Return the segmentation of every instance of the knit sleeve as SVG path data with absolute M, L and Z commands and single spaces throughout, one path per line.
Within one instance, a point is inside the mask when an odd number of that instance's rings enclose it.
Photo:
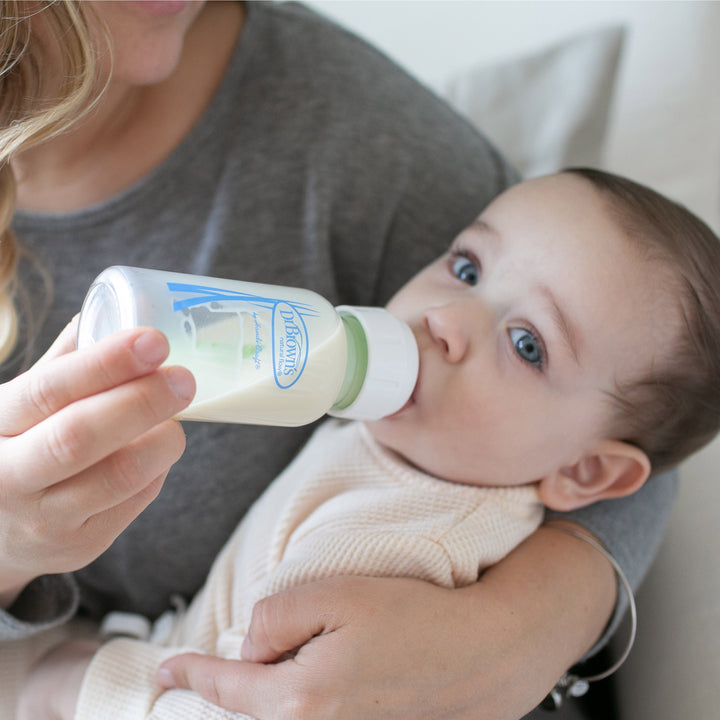
M 202 718 L 206 720 L 237 720 L 248 716 L 224 710 L 210 703 L 191 691 L 175 689 L 166 691 L 155 682 L 155 672 L 163 661 L 190 648 L 160 648 L 145 642 L 123 638 L 110 641 L 98 651 L 86 673 L 76 709 L 75 720 L 187 720 L 191 718 Z

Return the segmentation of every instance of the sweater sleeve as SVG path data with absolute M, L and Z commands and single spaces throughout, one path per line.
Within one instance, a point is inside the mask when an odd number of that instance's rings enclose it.
M 669 519 L 677 487 L 677 472 L 673 470 L 653 477 L 636 494 L 617 500 L 602 501 L 569 513 L 547 512 L 546 519 L 563 519 L 570 520 L 584 527 L 596 536 L 619 564 L 633 589 L 637 591 L 656 554 Z M 606 645 L 620 624 L 628 605 L 624 592 L 619 585 L 615 611 L 601 638 L 587 655 L 592 655 Z
M 29 583 L 9 609 L 5 610 L 0 609 L 0 642 L 23 639 L 68 622 L 74 615 L 77 609 L 79 598 L 79 591 L 73 576 L 69 574 L 42 576 Z
M 225 710 L 204 700 L 196 693 L 185 690 L 165 690 L 155 682 L 155 673 L 158 667 L 165 659 L 192 649 L 179 647 L 161 648 L 142 641 L 121 638 L 109 642 L 98 651 L 85 675 L 75 714 L 75 720 L 184 720 L 191 718 L 202 718 L 206 720 L 223 720 L 247 718 L 247 716 Z

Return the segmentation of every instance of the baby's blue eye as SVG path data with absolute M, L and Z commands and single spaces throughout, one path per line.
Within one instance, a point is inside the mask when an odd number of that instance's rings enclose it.
M 521 359 L 530 364 L 541 368 L 544 360 L 542 347 L 540 342 L 532 333 L 525 329 L 519 328 L 514 328 L 509 331 L 510 337 L 516 352 Z
M 479 279 L 479 270 L 477 264 L 465 256 L 457 256 L 452 264 L 452 271 L 455 276 L 463 282 L 469 285 L 476 285 Z

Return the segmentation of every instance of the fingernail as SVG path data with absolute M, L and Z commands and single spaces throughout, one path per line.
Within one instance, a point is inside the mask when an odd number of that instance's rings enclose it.
M 246 636 L 242 643 L 241 650 L 241 658 L 247 660 L 252 660 L 252 645 L 250 641 L 249 636 Z
M 163 336 L 156 332 L 146 331 L 139 335 L 133 343 L 133 351 L 138 359 L 145 364 L 149 366 L 154 366 L 160 363 L 167 357 L 168 351 L 168 347 L 167 342 Z
M 158 683 L 162 686 L 166 688 L 174 688 L 176 685 L 172 672 L 167 668 L 162 667 L 158 669 L 156 676 Z
M 166 370 L 166 379 L 170 388 L 177 397 L 184 401 L 190 400 L 194 396 L 196 387 L 194 378 L 190 372 L 184 368 L 180 367 L 171 367 Z

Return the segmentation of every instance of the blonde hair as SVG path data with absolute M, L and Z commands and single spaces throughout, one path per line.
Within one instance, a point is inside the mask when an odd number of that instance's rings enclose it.
M 83 5 L 75 0 L 56 0 L 49 2 L 29 2 L 25 0 L 0 0 L 0 362 L 6 360 L 18 342 L 19 332 L 18 309 L 18 264 L 23 252 L 11 227 L 16 199 L 16 185 L 10 162 L 14 154 L 38 144 L 63 132 L 88 111 L 101 94 L 97 79 L 97 57 L 89 16 Z M 48 87 L 49 80 L 61 77 L 59 87 Z M 42 71 L 50 61 L 54 64 L 52 74 Z M 26 342 L 31 340 L 29 315 Z

